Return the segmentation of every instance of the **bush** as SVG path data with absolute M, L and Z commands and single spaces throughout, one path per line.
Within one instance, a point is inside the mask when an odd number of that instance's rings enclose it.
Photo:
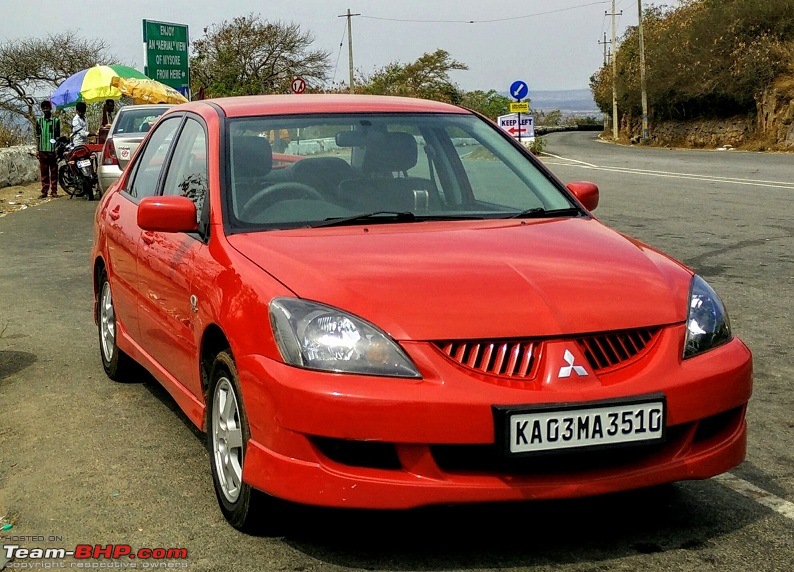
M 546 146 L 546 142 L 544 138 L 537 135 L 534 139 L 527 147 L 534 155 L 538 155 L 542 153 Z
M 4 117 L 0 116 L 0 147 L 6 147 L 22 145 L 30 142 L 27 130 Z

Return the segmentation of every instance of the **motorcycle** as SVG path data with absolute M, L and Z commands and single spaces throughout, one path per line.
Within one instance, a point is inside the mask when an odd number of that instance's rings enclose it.
M 58 182 L 62 189 L 72 197 L 87 196 L 88 200 L 94 200 L 94 188 L 98 183 L 97 172 L 93 152 L 85 145 L 72 145 L 67 137 L 61 136 L 56 140 L 55 151 L 58 162 Z

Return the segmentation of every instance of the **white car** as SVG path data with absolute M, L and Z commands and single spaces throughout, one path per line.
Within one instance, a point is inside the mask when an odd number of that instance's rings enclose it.
M 112 124 L 103 148 L 98 167 L 98 182 L 100 190 L 103 194 L 119 177 L 151 126 L 172 105 L 166 104 L 124 105 L 118 112 Z

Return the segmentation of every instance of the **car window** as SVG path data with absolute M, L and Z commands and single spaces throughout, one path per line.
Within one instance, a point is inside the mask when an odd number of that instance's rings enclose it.
M 131 183 L 128 187 L 127 193 L 134 197 L 141 198 L 156 194 L 158 180 L 176 130 L 181 123 L 182 117 L 176 116 L 167 119 L 156 128 L 149 137 L 144 151 L 137 162 Z
M 208 190 L 206 136 L 203 127 L 198 121 L 188 118 L 178 138 L 165 180 L 162 194 L 167 195 L 185 196 L 191 199 L 196 205 L 197 214 L 199 218 Z
M 410 213 L 414 222 L 434 218 L 509 218 L 533 209 L 564 210 L 574 206 L 553 181 L 493 125 L 471 114 L 343 113 L 322 115 L 247 117 L 228 121 L 229 167 L 223 191 L 226 218 L 234 228 L 249 230 L 320 226 L 326 222 L 379 212 Z
M 446 131 L 459 156 L 470 186 L 473 199 L 480 203 L 524 210 L 532 208 L 544 207 L 541 195 L 528 196 L 524 191 L 527 187 L 526 172 L 519 169 L 514 169 L 509 162 L 501 160 L 483 139 L 471 137 L 470 134 L 457 127 L 450 127 Z M 542 184 L 546 179 L 538 172 L 534 179 Z

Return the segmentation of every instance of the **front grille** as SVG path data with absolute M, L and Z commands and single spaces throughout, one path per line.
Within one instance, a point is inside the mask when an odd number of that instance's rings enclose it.
M 457 341 L 453 342 L 441 342 L 436 344 L 444 353 L 458 363 L 470 369 L 492 375 L 515 378 L 529 378 L 533 376 L 536 363 L 536 353 L 537 343 L 532 341 Z
M 576 339 L 579 348 L 593 369 L 596 373 L 601 373 L 619 365 L 623 365 L 636 358 L 649 346 L 660 330 L 652 328 L 639 329 L 590 335 Z
M 535 378 L 542 345 L 552 340 L 542 339 L 506 340 L 465 340 L 434 342 L 434 345 L 453 361 L 473 371 L 518 381 L 523 381 Z M 625 365 L 637 359 L 650 347 L 660 331 L 659 327 L 637 329 L 585 335 L 573 339 L 594 371 L 598 373 L 605 373 L 619 366 Z

